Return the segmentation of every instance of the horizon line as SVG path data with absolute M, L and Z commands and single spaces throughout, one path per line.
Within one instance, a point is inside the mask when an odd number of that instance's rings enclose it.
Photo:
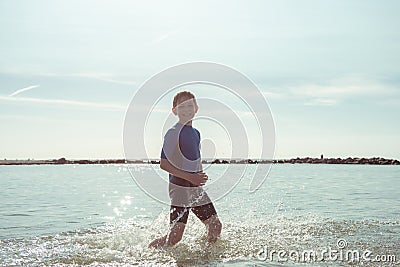
M 334 157 L 309 157 L 311 156 L 301 157 L 297 156 L 297 157 L 273 158 L 270 159 L 266 158 L 226 158 L 222 157 L 216 158 L 201 158 L 202 161 L 219 160 L 266 160 L 264 161 L 271 160 L 286 160 L 307 159 L 385 159 L 389 160 L 392 159 L 399 160 L 399 158 L 388 158 L 380 156 L 367 157 L 365 156 L 356 156 Z M 133 159 L 119 158 L 74 158 L 58 157 L 43 159 L 45 158 L 34 159 L 36 158 L 25 158 L 27 159 L 19 158 L 14 158 L 0 157 L 0 161 L 48 161 L 64 159 L 67 160 L 86 160 L 90 161 L 101 160 L 115 160 L 138 161 L 151 161 L 160 160 L 160 158 L 137 158 Z

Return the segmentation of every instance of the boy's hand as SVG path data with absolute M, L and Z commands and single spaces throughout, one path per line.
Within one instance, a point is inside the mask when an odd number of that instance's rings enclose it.
M 191 177 L 190 182 L 198 186 L 202 186 L 205 185 L 206 181 L 208 180 L 208 176 L 203 172 L 197 172 L 199 173 L 195 173 L 191 174 Z

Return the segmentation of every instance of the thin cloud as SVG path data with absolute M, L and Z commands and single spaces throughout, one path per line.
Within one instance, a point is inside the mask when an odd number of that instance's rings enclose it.
M 309 106 L 333 106 L 337 104 L 339 102 L 335 99 L 326 99 L 320 98 L 318 99 L 313 99 L 309 102 L 304 103 L 304 105 Z
M 127 106 L 117 104 L 107 103 L 102 103 L 88 102 L 71 100 L 55 99 L 30 98 L 15 97 L 9 96 L 0 96 L 0 100 L 10 101 L 23 102 L 40 103 L 55 104 L 59 104 L 72 106 L 76 106 L 94 108 L 102 108 L 109 109 L 122 110 L 126 110 Z
M 17 95 L 23 92 L 25 92 L 38 87 L 41 85 L 33 85 L 31 86 L 30 86 L 17 90 L 9 95 L 9 97 L 12 97 Z
M 94 79 L 107 82 L 126 85 L 137 85 L 140 83 L 136 81 L 123 80 L 115 79 L 112 74 L 104 73 L 97 73 L 86 72 L 82 73 L 69 73 L 65 74 L 55 73 L 42 73 L 38 75 L 53 77 L 70 77 L 87 78 Z
M 176 34 L 182 30 L 180 29 L 177 29 L 170 31 L 161 35 L 157 38 L 155 39 L 150 43 L 155 44 L 156 44 L 161 42 L 168 38 L 172 35 Z
M 311 97 L 340 97 L 356 95 L 365 94 L 377 93 L 379 91 L 376 87 L 368 86 L 359 86 L 351 85 L 337 86 L 331 85 L 333 86 L 307 85 L 309 86 L 304 86 L 293 90 L 295 94 L 298 94 Z
M 340 79 L 324 85 L 316 84 L 303 85 L 296 87 L 290 89 L 293 94 L 300 95 L 309 97 L 322 98 L 335 98 L 348 97 L 360 95 L 377 95 L 390 94 L 396 91 L 394 89 L 392 86 L 374 81 L 363 79 L 355 80 L 357 79 Z
M 390 84 L 386 84 L 366 78 L 360 77 L 347 78 L 337 79 L 325 84 L 308 84 L 289 88 L 290 94 L 304 99 L 304 105 L 309 106 L 334 106 L 347 99 L 358 97 L 391 97 L 394 95 L 398 94 L 398 90 Z
M 267 99 L 274 98 L 274 99 L 277 98 L 283 98 L 285 95 L 281 93 L 272 92 L 268 91 L 263 91 L 262 93 Z

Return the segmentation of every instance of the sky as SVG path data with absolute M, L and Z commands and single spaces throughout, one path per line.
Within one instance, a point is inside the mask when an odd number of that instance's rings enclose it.
M 381 157 L 400 159 L 400 127 L 398 121 L 400 110 L 400 35 L 399 1 L 340 0 L 218 1 L 162 1 L 40 0 L 36 1 L 2 0 L 0 7 L 0 159 L 44 159 L 65 157 L 69 159 L 124 158 L 123 131 L 125 113 L 133 97 L 143 83 L 151 77 L 169 67 L 183 63 L 197 61 L 215 62 L 229 66 L 248 76 L 258 87 L 268 103 L 274 119 L 276 141 L 275 158 L 310 157 Z M 216 130 L 213 135 L 198 125 L 203 136 L 215 139 L 204 143 L 208 155 L 214 154 L 218 157 L 229 157 L 229 145 L 223 131 Z M 152 131 L 147 131 L 148 157 L 158 158 L 162 144 L 163 126 L 153 122 Z M 159 105 L 163 118 L 171 116 L 170 109 L 173 94 L 168 94 Z M 223 90 L 215 89 L 211 95 L 221 101 L 225 98 Z M 251 148 L 259 147 L 259 139 L 251 137 L 248 141 Z M 192 86 L 192 91 L 205 97 L 206 90 Z M 233 99 L 231 109 L 241 110 L 240 104 L 235 105 Z M 255 157 L 255 153 L 250 149 L 249 157 Z

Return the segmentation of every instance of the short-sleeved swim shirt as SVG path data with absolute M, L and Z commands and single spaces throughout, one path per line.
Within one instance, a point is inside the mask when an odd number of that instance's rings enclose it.
M 177 168 L 187 172 L 195 173 L 201 170 L 200 140 L 200 135 L 199 131 L 191 126 L 181 124 L 178 122 L 165 133 L 163 146 L 160 157 L 166 159 Z M 180 186 L 191 187 L 195 186 L 195 185 L 184 179 L 169 174 L 169 178 L 170 182 Z

